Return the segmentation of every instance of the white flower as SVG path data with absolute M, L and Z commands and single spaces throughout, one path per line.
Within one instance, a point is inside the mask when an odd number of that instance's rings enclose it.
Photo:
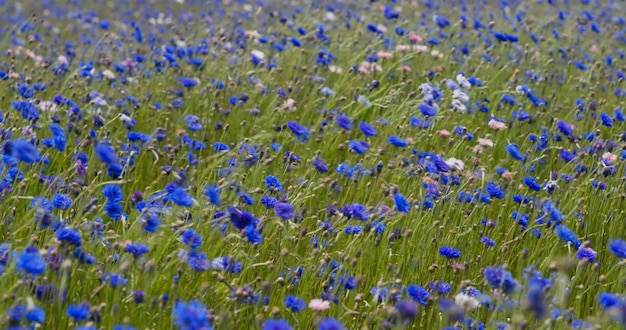
M 465 165 L 463 161 L 455 158 L 450 158 L 444 161 L 449 166 L 451 170 L 456 171 L 463 171 Z
M 458 83 L 461 87 L 465 89 L 469 89 L 471 86 L 471 84 L 465 76 L 461 74 L 456 75 L 456 79 Z
M 463 113 L 467 111 L 467 109 L 466 107 L 461 101 L 457 99 L 453 99 L 451 103 L 451 106 L 456 110 Z
M 256 50 L 252 50 L 251 53 L 253 56 L 261 60 L 263 60 L 265 59 L 265 55 L 262 51 Z
M 461 100 L 459 101 L 465 102 L 469 101 L 469 97 L 466 93 L 459 89 L 455 89 L 453 93 L 453 98 L 456 99 Z
M 466 311 L 469 311 L 477 308 L 480 304 L 478 300 L 468 295 L 463 293 L 460 293 L 456 295 L 454 300 L 456 304 L 457 305 Z

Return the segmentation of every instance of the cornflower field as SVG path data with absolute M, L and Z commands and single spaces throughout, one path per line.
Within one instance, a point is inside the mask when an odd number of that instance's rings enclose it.
M 265 0 L 136 0 L 0 0 L 0 323 L 2 329 L 187 329 L 287 329 L 621 329 L 626 327 L 626 113 L 626 4 L 618 0 L 385 1 L 367 0 L 275 1 Z

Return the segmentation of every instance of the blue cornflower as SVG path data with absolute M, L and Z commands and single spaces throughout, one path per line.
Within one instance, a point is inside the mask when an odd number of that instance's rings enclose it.
M 120 187 L 116 185 L 110 184 L 109 184 L 104 187 L 103 192 L 104 197 L 108 199 L 109 201 L 114 202 L 119 202 L 121 201 L 123 197 L 123 193 Z
M 576 235 L 572 230 L 561 224 L 562 225 L 557 225 L 554 230 L 558 237 L 562 240 L 573 245 L 576 250 L 580 247 L 581 243 L 578 239 Z
M 233 207 L 228 207 L 227 212 L 229 216 L 231 223 L 239 230 L 243 229 L 250 225 L 256 226 L 260 220 L 247 211 L 243 211 Z
M 461 255 L 460 251 L 456 249 L 446 246 L 442 246 L 439 250 L 439 254 L 449 259 L 456 259 L 460 257 Z
M 221 190 L 220 188 L 215 185 L 209 185 L 207 186 L 206 186 L 203 192 L 204 192 L 205 196 L 207 196 L 211 204 L 219 206 L 222 202 L 220 198 Z
M 431 105 L 427 104 L 424 103 L 419 106 L 419 109 L 423 116 L 433 117 L 437 115 L 437 110 L 433 107 Z
M 566 136 L 570 136 L 572 135 L 574 130 L 574 126 L 571 124 L 567 123 L 563 121 L 558 121 L 556 125 L 558 130 L 564 135 Z
M 488 237 L 484 236 L 483 236 L 480 241 L 481 243 L 486 245 L 489 246 L 495 246 L 496 244 L 496 242 L 492 239 Z
M 182 243 L 189 246 L 193 249 L 195 249 L 201 246 L 202 244 L 202 236 L 193 230 L 191 229 L 187 229 L 182 233 L 181 238 Z
M 345 326 L 339 321 L 333 318 L 328 317 L 324 317 L 320 322 L 317 327 L 318 327 L 318 330 L 346 330 Z
M 185 258 L 190 268 L 197 272 L 201 272 L 209 270 L 211 268 L 211 264 L 207 257 L 205 253 L 200 252 L 196 250 L 191 250 L 185 254 Z
M 288 220 L 294 217 L 294 209 L 292 205 L 288 203 L 277 203 L 274 208 L 275 212 L 277 216 L 284 220 Z
M 139 243 L 130 243 L 125 246 L 124 251 L 132 254 L 134 257 L 138 257 L 147 253 L 151 250 L 149 248 L 147 245 Z
M 178 301 L 175 305 L 173 310 L 174 318 L 174 326 L 182 330 L 211 330 L 212 327 L 209 321 L 209 313 L 205 306 L 200 302 L 196 300 L 190 301 L 192 302 Z
M 526 156 L 521 153 L 517 144 L 511 143 L 506 148 L 507 153 L 513 158 L 516 160 L 520 161 L 524 161 L 526 160 Z
M 622 259 L 626 259 L 626 241 L 624 241 L 619 239 L 615 239 L 610 241 L 608 245 L 609 247 L 609 251 L 616 256 Z
M 326 173 L 329 171 L 329 167 L 328 166 L 321 158 L 317 157 L 312 161 L 312 163 L 313 167 L 320 173 Z
M 247 241 L 253 244 L 261 244 L 263 241 L 263 237 L 257 228 L 253 224 L 248 226 L 244 228 L 245 230 Z
M 600 117 L 602 124 L 607 127 L 612 127 L 613 125 L 613 120 L 608 114 L 604 113 L 602 113 Z
M 390 136 L 388 139 L 388 143 L 396 147 L 406 147 L 408 144 L 409 143 L 405 140 L 399 137 L 395 136 Z
M 279 201 L 275 198 L 267 195 L 263 195 L 260 201 L 262 205 L 269 209 L 273 209 L 276 205 L 278 202 Z
M 394 200 L 396 208 L 397 211 L 400 212 L 405 213 L 409 213 L 411 205 L 410 204 L 406 197 L 399 193 L 394 194 Z
M 505 192 L 504 190 L 500 188 L 498 184 L 494 182 L 489 182 L 486 187 L 486 191 L 489 195 L 490 197 L 495 198 L 501 199 L 505 196 Z
M 530 177 L 526 177 L 523 179 L 523 183 L 530 189 L 536 191 L 540 191 L 542 187 L 534 178 Z
M 501 267 L 487 267 L 483 273 L 487 282 L 494 288 L 501 288 L 505 294 L 510 294 L 515 292 L 519 289 L 519 285 L 513 277 L 510 272 L 506 271 Z
M 302 311 L 306 308 L 306 304 L 304 300 L 295 296 L 291 295 L 283 299 L 285 307 L 291 311 L 296 313 Z
M 278 178 L 272 175 L 268 175 L 265 179 L 266 188 L 271 192 L 281 192 L 282 190 L 282 186 Z
M 33 144 L 25 140 L 21 139 L 18 139 L 10 142 L 10 149 L 13 156 L 19 161 L 26 163 L 33 163 L 39 161 L 41 157 L 39 153 Z
M 80 233 L 77 231 L 73 229 L 69 228 L 64 228 L 56 232 L 56 238 L 61 244 L 65 243 L 76 246 L 76 247 L 80 247 L 82 243 L 82 239 Z
M 366 153 L 369 147 L 369 143 L 362 141 L 353 140 L 349 142 L 348 147 L 353 151 L 358 154 L 362 154 Z
M 359 128 L 364 135 L 370 137 L 372 137 L 377 135 L 377 131 L 376 130 L 373 126 L 366 122 L 362 122 L 359 124 Z
M 300 142 L 306 142 L 310 137 L 310 133 L 307 127 L 304 126 L 294 121 L 289 121 L 287 125 L 287 126 Z
M 581 260 L 586 258 L 590 263 L 594 262 L 597 256 L 597 253 L 593 249 L 586 247 L 578 250 L 576 257 L 577 259 Z
M 95 145 L 94 150 L 99 158 L 102 162 L 108 165 L 117 164 L 119 163 L 119 159 L 115 152 L 113 148 L 107 145 L 100 143 L 100 144 Z
M 38 249 L 35 247 L 27 247 L 18 257 L 16 262 L 17 270 L 26 272 L 34 276 L 41 275 L 45 272 L 46 264 L 40 254 Z
M 86 304 L 82 304 L 80 305 L 71 305 L 67 308 L 66 313 L 67 316 L 71 318 L 76 322 L 87 320 L 89 316 L 89 306 Z
M 168 194 L 165 200 L 170 201 L 177 205 L 185 207 L 189 207 L 193 206 L 194 202 L 194 201 L 193 197 L 186 192 L 185 189 L 184 189 L 180 187 L 175 188 L 172 192 Z
M 352 129 L 353 125 L 353 124 L 352 120 L 348 117 L 343 115 L 338 115 L 335 120 L 338 126 L 343 129 L 348 131 Z
M 407 289 L 407 293 L 413 300 L 417 302 L 421 305 L 427 305 L 431 296 L 429 292 L 424 287 L 415 285 L 410 285 Z
M 438 282 L 431 282 L 430 285 L 430 289 L 440 295 L 444 295 L 450 292 L 451 290 L 449 283 L 440 281 L 436 281 Z
M 73 202 L 72 198 L 65 194 L 55 194 L 52 199 L 51 204 L 53 208 L 62 210 L 66 210 L 70 208 Z
M 102 282 L 104 283 L 108 283 L 114 288 L 121 286 L 125 286 L 128 282 L 129 281 L 122 276 L 124 275 L 118 274 L 113 274 L 109 272 L 106 272 L 102 277 Z
M 283 319 L 269 319 L 264 322 L 262 326 L 262 330 L 291 330 L 293 329 L 287 321 Z

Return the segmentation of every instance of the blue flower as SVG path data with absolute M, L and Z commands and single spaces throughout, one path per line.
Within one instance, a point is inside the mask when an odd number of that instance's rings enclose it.
M 293 329 L 287 321 L 283 319 L 269 319 L 264 322 L 262 326 L 262 330 L 291 330 Z
M 369 143 L 362 141 L 353 140 L 349 142 L 348 147 L 356 153 L 358 154 L 362 154 L 366 153 L 369 147 Z
M 204 195 L 208 197 L 210 203 L 217 206 L 221 205 L 222 202 L 220 198 L 221 190 L 221 189 L 214 185 L 209 185 L 205 187 L 204 192 L 203 190 Z
M 147 253 L 151 250 L 149 248 L 147 245 L 139 243 L 134 243 L 136 244 L 130 243 L 132 244 L 128 244 L 124 247 L 125 252 L 131 253 L 134 257 L 138 257 Z
M 192 229 L 188 229 L 183 232 L 181 236 L 181 240 L 184 244 L 189 246 L 193 249 L 195 249 L 201 246 L 202 244 L 202 236 L 193 230 Z
M 580 247 L 581 243 L 578 239 L 575 233 L 564 225 L 557 225 L 554 230 L 558 237 L 562 240 L 573 245 L 576 250 Z
M 287 125 L 287 126 L 300 142 L 306 142 L 310 137 L 310 133 L 307 127 L 304 126 L 294 121 L 289 121 Z
M 312 161 L 312 163 L 313 167 L 320 173 L 326 173 L 329 171 L 329 167 L 328 166 L 321 158 L 317 157 Z
M 580 260 L 581 260 L 586 258 L 590 263 L 594 262 L 597 256 L 597 252 L 592 249 L 587 247 L 586 248 L 582 248 L 577 251 L 576 258 Z
M 266 188 L 271 192 L 281 192 L 282 190 L 282 186 L 278 178 L 272 175 L 268 175 L 265 180 Z
M 442 246 L 439 250 L 439 254 L 449 259 L 456 259 L 460 257 L 461 255 L 460 251 L 456 249 L 446 246 Z
M 53 208 L 62 210 L 66 210 L 70 208 L 73 202 L 72 198 L 65 194 L 55 194 L 52 199 L 51 204 Z
M 501 267 L 487 267 L 483 273 L 487 282 L 494 288 L 501 288 L 504 293 L 509 294 L 516 292 L 519 288 L 519 284 L 517 282 L 513 277 L 510 272 L 506 271 Z
M 345 326 L 339 321 L 333 318 L 328 317 L 324 317 L 320 322 L 317 327 L 318 327 L 318 330 L 346 330 Z
M 377 135 L 377 131 L 376 130 L 373 126 L 366 122 L 362 122 L 359 124 L 359 128 L 364 135 L 370 137 L 372 137 Z
M 401 319 L 406 320 L 412 320 L 416 318 L 418 314 L 418 306 L 412 301 L 408 300 L 404 300 L 399 302 L 395 305 L 395 308 L 399 315 Z
M 415 285 L 410 285 L 407 289 L 407 293 L 413 300 L 417 302 L 421 305 L 427 305 L 431 296 L 430 294 L 424 287 Z
M 294 210 L 292 205 L 288 203 L 277 203 L 274 208 L 275 212 L 277 216 L 284 220 L 288 220 L 294 217 Z
M 14 157 L 19 161 L 26 163 L 33 163 L 39 161 L 41 157 L 39 153 L 33 144 L 25 140 L 21 139 L 18 139 L 10 142 L 10 148 L 12 152 L 13 157 Z
M 419 109 L 423 116 L 433 117 L 437 115 L 437 110 L 433 107 L 428 104 L 421 104 L 419 107 Z
M 59 242 L 64 243 L 65 243 L 79 247 L 81 246 L 82 240 L 80 233 L 73 229 L 69 228 L 64 228 L 56 232 L 56 238 Z
M 516 160 L 520 161 L 524 161 L 526 160 L 526 156 L 521 153 L 517 144 L 511 143 L 506 148 L 507 153 L 513 158 Z
M 185 254 L 185 258 L 187 262 L 191 269 L 197 272 L 201 272 L 209 270 L 211 268 L 211 264 L 208 259 L 205 253 L 200 252 L 195 250 L 191 250 Z
M 302 311 L 306 308 L 306 304 L 304 300 L 295 296 L 291 295 L 283 299 L 285 307 L 295 313 Z
M 89 309 L 88 305 L 84 304 L 80 304 L 82 305 L 71 305 L 67 308 L 66 313 L 67 316 L 73 319 L 77 322 L 83 321 L 88 319 L 89 315 Z
M 410 204 L 406 197 L 399 193 L 394 194 L 394 200 L 396 208 L 397 211 L 400 212 L 405 213 L 409 213 L 410 211 Z
M 119 286 L 124 286 L 127 284 L 128 280 L 123 277 L 123 275 L 119 274 L 114 274 L 107 272 L 102 276 L 102 282 L 105 283 L 110 283 L 111 287 L 115 288 Z
M 499 187 L 497 183 L 493 182 L 489 182 L 485 188 L 490 197 L 501 199 L 505 196 L 505 191 Z
M 177 205 L 185 207 L 189 207 L 193 206 L 194 202 L 194 201 L 193 197 L 186 192 L 183 188 L 179 187 L 178 187 L 166 196 L 166 201 L 170 201 Z
M 41 308 L 37 306 L 33 306 L 33 307 L 29 309 L 26 315 L 26 318 L 28 322 L 33 322 L 41 324 L 45 321 L 45 311 Z
M 95 145 L 94 150 L 99 158 L 102 162 L 108 165 L 117 164 L 119 163 L 119 159 L 112 147 L 109 146 L 101 143 L 100 144 Z
M 608 245 L 609 247 L 609 251 L 616 256 L 622 259 L 626 259 L 626 241 L 625 241 L 618 239 L 614 239 L 616 240 L 611 240 Z
M 488 237 L 484 236 L 480 239 L 480 242 L 485 245 L 490 246 L 492 247 L 496 245 L 496 242 L 492 239 Z
M 123 197 L 123 193 L 120 187 L 116 185 L 110 184 L 109 184 L 104 187 L 103 191 L 103 195 L 110 201 L 115 202 L 119 202 L 121 201 Z
M 205 306 L 200 301 L 194 300 L 190 302 L 180 301 L 176 303 L 173 310 L 174 318 L 174 326 L 182 330 L 211 330 L 212 327 L 209 321 L 209 313 Z
M 525 177 L 523 180 L 523 182 L 526 186 L 532 190 L 536 191 L 540 191 L 542 187 L 538 182 L 536 182 L 534 178 L 530 177 Z
M 35 247 L 27 247 L 18 257 L 16 262 L 17 270 L 26 272 L 34 276 L 41 275 L 45 272 L 46 264 L 40 254 L 38 249 Z
M 388 139 L 388 143 L 396 147 L 405 147 L 408 145 L 407 141 L 403 139 L 396 136 L 390 136 Z
M 335 120 L 339 127 L 345 130 L 351 130 L 353 126 L 352 120 L 348 117 L 343 115 L 338 115 Z

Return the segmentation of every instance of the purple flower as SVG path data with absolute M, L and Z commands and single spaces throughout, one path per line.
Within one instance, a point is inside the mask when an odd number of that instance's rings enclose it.
M 586 248 L 582 248 L 578 250 L 577 255 L 576 254 L 577 259 L 581 260 L 586 258 L 590 263 L 594 262 L 597 256 L 597 252 L 592 249 L 587 247 Z
M 277 203 L 274 208 L 275 212 L 277 216 L 284 220 L 288 220 L 294 217 L 294 209 L 292 205 L 288 203 Z

